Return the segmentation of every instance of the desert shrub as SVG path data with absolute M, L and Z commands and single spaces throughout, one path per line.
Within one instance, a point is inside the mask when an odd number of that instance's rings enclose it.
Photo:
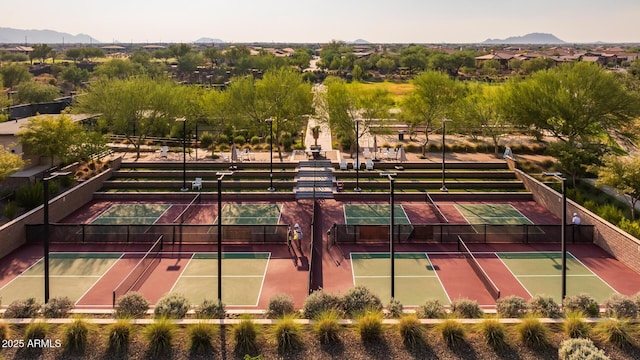
M 15 202 L 11 201 L 8 201 L 3 209 L 3 214 L 7 219 L 11 220 L 15 218 L 17 216 L 18 208 Z
M 640 308 L 640 292 L 637 293 L 630 298 L 635 302 L 639 310 Z
M 606 299 L 604 304 L 605 308 L 605 314 L 609 317 L 634 319 L 637 317 L 638 309 L 637 304 L 629 297 L 617 293 L 612 295 L 607 299 Z
M 618 224 L 625 216 L 622 210 L 616 206 L 612 204 L 604 204 L 597 207 L 596 211 L 599 216 L 613 224 Z
M 417 316 L 413 315 L 408 315 L 400 318 L 398 322 L 398 329 L 401 337 L 405 346 L 410 349 L 414 349 L 419 345 L 424 342 L 422 326 Z
M 228 145 L 229 143 L 229 137 L 225 134 L 220 134 L 218 138 L 217 143 L 220 145 Z
M 362 341 L 367 342 L 372 342 L 377 341 L 381 338 L 382 334 L 382 323 L 383 315 L 381 311 L 372 309 L 367 311 L 357 319 L 357 329 Z
M 537 318 L 533 317 L 526 317 L 517 327 L 517 331 L 520 341 L 525 345 L 531 347 L 546 347 L 549 342 L 549 336 L 547 327 Z
M 465 336 L 465 332 L 463 324 L 456 320 L 452 319 L 447 319 L 442 322 L 436 326 L 437 331 L 440 333 L 445 343 L 450 347 L 455 347 L 461 344 L 464 340 Z
M 560 318 L 562 314 L 559 306 L 551 296 L 541 295 L 536 295 L 527 302 L 529 312 L 538 316 L 550 318 Z
M 589 333 L 589 327 L 583 319 L 583 314 L 580 312 L 568 312 L 565 321 L 563 325 L 564 331 L 570 338 L 586 338 Z
M 184 295 L 175 293 L 169 293 L 161 298 L 156 305 L 154 311 L 154 318 L 161 318 L 180 319 L 184 318 L 190 308 L 190 304 L 188 299 Z
M 148 342 L 148 353 L 152 358 L 157 358 L 162 354 L 167 354 L 171 352 L 172 348 L 172 341 L 177 327 L 169 320 L 165 318 L 160 319 L 157 319 L 152 323 L 146 326 L 144 330 L 144 336 Z
M 57 178 L 60 183 L 61 186 L 66 188 L 70 187 L 75 184 L 75 179 L 74 177 L 70 175 L 65 175 L 67 176 L 60 176 Z
M 578 294 L 580 295 L 567 296 L 563 301 L 563 307 L 566 312 L 580 312 L 588 317 L 599 317 L 599 311 L 598 302 L 591 296 L 587 294 Z
M 74 321 L 64 326 L 64 347 L 67 352 L 75 353 L 78 352 L 83 352 L 86 346 L 88 337 L 89 330 L 89 326 L 87 322 L 81 319 L 75 319 Z
M 503 298 L 499 298 L 496 302 L 496 310 L 498 315 L 503 318 L 518 318 L 522 317 L 526 314 L 527 310 L 527 304 L 525 300 L 518 296 L 512 295 Z
M 494 349 L 501 349 L 507 346 L 505 341 L 506 335 L 506 325 L 495 319 L 486 319 L 476 325 L 479 333 L 484 337 L 486 343 Z
M 277 294 L 270 298 L 267 308 L 266 316 L 270 319 L 280 318 L 286 315 L 294 313 L 294 305 L 292 297 L 288 295 L 284 294 Z
M 10 338 L 11 333 L 10 328 L 8 324 L 3 322 L 0 322 L 0 342 L 1 342 Z
M 217 300 L 211 300 L 205 299 L 200 305 L 196 307 L 195 312 L 196 317 L 201 319 L 206 318 L 220 319 L 224 319 L 226 314 L 225 309 L 225 304 Z
M 258 145 L 260 142 L 260 137 L 258 136 L 252 136 L 250 140 L 250 144 L 253 146 Z
M 70 311 L 74 307 L 73 303 L 68 297 L 64 296 L 62 297 L 54 298 L 50 299 L 48 303 L 43 306 L 42 311 L 44 318 L 62 318 L 67 317 Z
M 119 319 L 124 318 L 140 318 L 144 316 L 149 308 L 149 302 L 138 292 L 129 292 L 119 297 L 116 301 L 115 317 Z
M 440 319 L 445 317 L 445 310 L 443 305 L 438 300 L 434 299 L 429 299 L 421 306 L 416 310 L 416 313 L 419 318 L 428 319 Z
M 232 336 L 235 341 L 235 352 L 238 354 L 249 354 L 253 353 L 257 350 L 257 346 L 258 326 L 247 316 L 243 316 L 240 322 L 236 324 L 232 327 Z
M 43 203 L 43 183 L 38 181 L 32 184 L 29 184 L 22 186 L 16 190 L 16 201 L 19 206 L 27 209 L 31 209 Z M 50 193 L 53 194 L 52 188 L 53 182 L 49 183 Z
M 391 300 L 388 306 L 388 316 L 391 318 L 400 318 L 403 314 L 403 306 L 399 301 L 395 299 L 391 299 Z
M 27 340 L 41 339 L 45 339 L 47 335 L 50 326 L 46 323 L 41 321 L 36 321 L 38 322 L 33 322 L 28 324 L 25 329 L 24 334 L 24 339 Z
M 107 331 L 108 337 L 108 348 L 110 353 L 120 354 L 126 352 L 128 348 L 132 330 L 132 326 L 130 322 L 126 320 L 120 319 L 114 323 L 109 326 Z
M 315 317 L 316 321 L 314 325 L 314 330 L 319 339 L 321 344 L 329 344 L 334 342 L 338 340 L 341 327 L 338 321 L 339 316 L 337 310 L 334 309 L 321 312 Z
M 306 299 L 303 305 L 303 317 L 309 319 L 315 319 L 323 313 L 330 311 L 335 311 L 337 316 L 341 307 L 341 300 L 339 296 L 325 291 L 321 289 L 313 292 Z
M 208 132 L 203 132 L 200 136 L 199 140 L 201 149 L 202 148 L 208 148 L 214 143 L 214 139 L 212 134 Z
M 345 313 L 351 316 L 370 310 L 381 311 L 383 307 L 380 299 L 366 287 L 362 286 L 356 286 L 356 287 L 349 289 L 344 295 L 342 299 L 342 305 Z
M 15 300 L 9 304 L 5 312 L 4 317 L 7 318 L 33 318 L 37 317 L 40 310 L 41 306 L 36 300 L 35 298 L 28 298 L 26 299 L 21 299 Z
M 420 146 L 410 143 L 405 145 L 405 151 L 408 153 L 416 153 L 421 151 L 421 150 Z
M 451 307 L 452 313 L 458 317 L 463 318 L 482 318 L 483 312 L 478 305 L 477 301 L 465 298 L 460 298 L 453 301 Z
M 242 145 L 246 143 L 246 139 L 245 137 L 241 135 L 236 135 L 238 136 L 234 136 L 233 141 L 235 144 Z
M 187 329 L 187 334 L 189 345 L 190 351 L 193 353 L 207 353 L 211 351 L 213 347 L 212 342 L 213 338 L 215 334 L 215 328 L 210 324 L 200 323 L 190 325 Z
M 561 342 L 558 352 L 559 358 L 561 360 L 582 360 L 586 359 L 593 360 L 608 360 L 609 358 L 602 350 L 597 348 L 590 339 L 566 339 Z
M 273 335 L 276 340 L 279 352 L 286 352 L 298 349 L 303 345 L 302 332 L 302 326 L 294 321 L 294 318 L 290 315 L 285 315 L 281 320 L 277 322 L 273 328 Z
M 629 219 L 624 218 L 618 223 L 618 227 L 622 230 L 637 238 L 640 238 L 640 223 L 638 220 L 634 221 L 629 220 Z
M 628 319 L 621 320 L 617 319 L 608 319 L 599 323 L 595 328 L 599 338 L 608 343 L 621 348 L 626 347 L 632 344 L 632 335 L 633 331 L 629 322 Z

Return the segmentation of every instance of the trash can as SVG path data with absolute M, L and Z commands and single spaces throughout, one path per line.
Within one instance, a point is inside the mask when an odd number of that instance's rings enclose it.
M 400 141 L 404 141 L 404 135 L 405 131 L 403 130 L 399 130 L 398 133 L 398 140 Z

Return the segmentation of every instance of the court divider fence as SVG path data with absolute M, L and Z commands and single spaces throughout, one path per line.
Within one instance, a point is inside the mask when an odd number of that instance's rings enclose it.
M 561 242 L 562 225 L 540 225 L 520 224 L 516 225 L 470 224 L 399 224 L 394 226 L 394 231 L 397 243 L 458 243 L 458 236 L 463 236 L 466 243 L 548 243 Z M 334 224 L 330 232 L 333 244 L 348 243 L 389 243 L 389 225 L 358 225 Z M 594 243 L 594 226 L 569 224 L 567 228 L 567 243 Z

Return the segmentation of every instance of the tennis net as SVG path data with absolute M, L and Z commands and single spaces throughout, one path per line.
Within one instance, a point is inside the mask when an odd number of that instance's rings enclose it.
M 449 223 L 448 219 L 445 216 L 442 212 L 440 208 L 435 202 L 428 192 L 426 192 L 426 197 L 427 201 L 432 207 L 435 214 L 442 223 Z
M 460 236 L 458 236 L 458 251 L 462 252 L 463 255 L 471 266 L 476 274 L 478 276 L 494 299 L 500 298 L 500 291 L 499 289 L 480 265 Z
M 116 287 L 113 291 L 113 296 L 112 300 L 114 308 L 116 303 L 117 298 L 131 291 L 137 290 L 159 264 L 161 259 L 160 254 L 163 247 L 163 241 L 164 235 L 160 235 L 156 242 L 151 247 L 129 273 Z
M 186 220 L 193 212 L 201 202 L 201 193 L 198 193 L 181 213 L 175 218 L 173 222 L 174 224 L 178 223 L 180 224 L 184 224 Z

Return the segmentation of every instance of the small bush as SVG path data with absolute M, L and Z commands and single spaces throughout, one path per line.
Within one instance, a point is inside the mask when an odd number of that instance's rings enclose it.
M 627 347 L 632 344 L 632 329 L 628 320 L 608 319 L 599 323 L 596 328 L 598 335 L 603 341 L 621 348 Z
M 181 294 L 173 293 L 169 293 L 161 298 L 156 305 L 154 312 L 154 318 L 161 318 L 180 319 L 184 318 L 188 311 L 190 307 L 189 301 L 186 297 Z
M 27 209 L 31 209 L 43 203 L 43 193 L 44 191 L 42 182 L 37 182 L 32 184 L 28 184 L 24 186 L 22 186 L 16 190 L 16 201 L 19 206 Z M 49 185 L 50 193 L 53 194 L 52 189 L 53 181 Z
M 630 319 L 636 319 L 638 311 L 638 307 L 636 303 L 629 297 L 619 294 L 613 294 L 604 302 L 606 316 L 621 319 L 625 318 Z
M 202 148 L 208 148 L 214 143 L 214 139 L 212 134 L 208 132 L 205 132 L 201 134 L 199 140 L 201 149 Z
M 0 322 L 0 342 L 1 342 L 10 338 L 11 333 L 10 328 L 8 324 L 3 322 Z
M 74 321 L 64 326 L 64 347 L 67 352 L 76 353 L 83 352 L 86 346 L 88 337 L 89 330 L 89 326 L 87 322 L 81 319 L 75 319 Z
M 563 307 L 566 312 L 580 312 L 588 317 L 599 317 L 599 311 L 598 302 L 591 296 L 587 294 L 578 294 L 580 295 L 568 296 L 563 300 Z
M 217 300 L 209 300 L 205 299 L 202 304 L 195 309 L 195 313 L 196 317 L 202 319 L 206 318 L 211 319 L 224 319 L 226 314 L 225 305 Z
M 609 358 L 602 350 L 597 348 L 590 339 L 567 339 L 563 340 L 558 351 L 559 359 L 562 360 L 582 360 L 586 359 L 593 360 L 608 360 Z
M 314 329 L 319 339 L 321 344 L 329 344 L 334 342 L 338 340 L 341 327 L 338 321 L 338 311 L 334 309 L 335 310 L 329 310 L 322 312 L 315 317 L 316 321 L 314 325 Z
M 18 208 L 15 202 L 11 201 L 8 201 L 3 210 L 3 214 L 7 219 L 12 220 L 17 216 Z
M 287 315 L 276 323 L 273 329 L 273 334 L 276 340 L 278 346 L 278 350 L 282 353 L 298 349 L 302 346 L 303 342 L 302 335 L 302 326 L 294 321 L 294 317 Z
M 40 310 L 41 306 L 36 300 L 35 298 L 28 298 L 26 299 L 22 299 L 16 300 L 9 304 L 5 312 L 4 317 L 7 318 L 33 318 L 37 317 Z
M 440 319 L 445 317 L 445 310 L 443 305 L 439 301 L 434 299 L 428 300 L 421 306 L 416 310 L 416 313 L 419 318 L 426 319 Z
M 391 318 L 399 318 L 403 316 L 403 306 L 399 301 L 395 299 L 391 299 L 391 300 L 388 306 L 388 316 Z
M 108 327 L 108 348 L 110 352 L 117 354 L 121 354 L 127 351 L 128 349 L 130 338 L 131 338 L 132 326 L 130 322 L 126 320 L 120 319 Z
M 460 318 L 480 318 L 483 316 L 483 312 L 478 305 L 477 301 L 465 298 L 460 298 L 452 301 L 451 309 L 453 314 Z
M 605 204 L 598 207 L 596 211 L 599 216 L 608 221 L 614 224 L 618 224 L 621 220 L 625 218 L 623 211 L 616 206 L 612 204 Z
M 211 351 L 213 347 L 212 342 L 213 338 L 215 334 L 215 328 L 211 324 L 201 323 L 190 325 L 187 329 L 187 334 L 189 342 L 189 347 L 192 353 L 207 353 Z
M 116 302 L 115 317 L 119 319 L 126 318 L 140 318 L 146 315 L 146 313 L 149 308 L 149 302 L 145 299 L 143 295 L 138 292 L 129 292 L 119 297 Z
M 567 314 L 567 317 L 564 323 L 564 332 L 571 338 L 584 338 L 588 337 L 589 331 L 589 327 L 586 322 L 582 318 L 582 312 L 571 312 Z
M 232 336 L 235 341 L 235 352 L 238 354 L 252 354 L 257 350 L 257 346 L 258 326 L 248 317 L 243 317 L 239 323 L 235 324 L 232 328 Z
M 545 347 L 548 345 L 549 341 L 548 329 L 545 326 L 538 318 L 532 317 L 526 317 L 517 327 L 517 331 L 520 339 L 523 344 L 530 347 Z
M 398 324 L 398 328 L 400 335 L 403 339 L 403 343 L 407 348 L 411 349 L 415 349 L 419 345 L 424 342 L 423 334 L 422 325 L 416 315 L 408 315 L 400 318 Z
M 246 143 L 246 141 L 245 137 L 241 135 L 238 135 L 233 138 L 233 142 L 238 145 L 242 145 Z
M 383 314 L 378 310 L 368 310 L 361 316 L 357 320 L 357 328 L 361 338 L 365 342 L 373 342 L 377 341 L 381 338 L 382 334 L 382 324 Z
M 349 289 L 344 295 L 342 299 L 342 305 L 345 313 L 353 317 L 358 314 L 370 310 L 381 311 L 383 307 L 380 299 L 367 288 L 362 286 L 356 286 L 356 287 Z
M 499 298 L 496 302 L 496 310 L 498 315 L 503 318 L 520 318 L 526 315 L 527 309 L 527 303 L 523 298 L 513 295 L 502 298 Z
M 478 331 L 484 338 L 487 344 L 494 349 L 502 349 L 506 347 L 506 341 L 505 343 L 506 333 L 506 325 L 495 319 L 486 319 L 477 324 Z
M 227 135 L 223 134 L 222 134 L 220 135 L 219 136 L 217 142 L 220 145 L 228 145 L 229 143 L 229 138 Z
M 41 321 L 36 321 L 38 322 L 33 322 L 28 324 L 25 329 L 24 334 L 24 340 L 45 339 L 47 335 L 50 326 L 46 323 Z
M 266 314 L 267 318 L 271 319 L 280 318 L 286 315 L 293 314 L 294 312 L 294 305 L 292 297 L 288 295 L 283 294 L 279 294 L 270 298 L 268 305 Z
M 554 301 L 552 297 L 544 295 L 537 295 L 528 300 L 528 309 L 530 313 L 538 316 L 550 318 L 560 318 L 562 315 L 559 305 Z
M 144 331 L 144 335 L 149 344 L 148 352 L 150 356 L 156 358 L 163 354 L 167 354 L 171 352 L 172 348 L 172 342 L 175 331 L 175 325 L 169 320 L 165 318 L 157 319 L 152 323 L 146 326 Z
M 320 315 L 329 311 L 334 311 L 338 317 L 341 306 L 341 300 L 339 296 L 334 294 L 329 293 L 321 289 L 313 292 L 306 299 L 303 305 L 303 317 L 309 319 L 317 319 Z
M 258 145 L 260 142 L 260 137 L 256 136 L 252 136 L 250 140 L 250 144 L 253 146 Z
M 464 341 L 465 335 L 464 327 L 459 321 L 452 319 L 447 319 L 437 325 L 436 329 L 441 335 L 445 343 L 450 347 L 455 347 L 459 345 Z
M 73 302 L 67 297 L 63 296 L 64 297 L 54 298 L 50 299 L 48 303 L 44 305 L 42 310 L 44 318 L 62 318 L 67 317 L 70 311 L 74 306 Z

